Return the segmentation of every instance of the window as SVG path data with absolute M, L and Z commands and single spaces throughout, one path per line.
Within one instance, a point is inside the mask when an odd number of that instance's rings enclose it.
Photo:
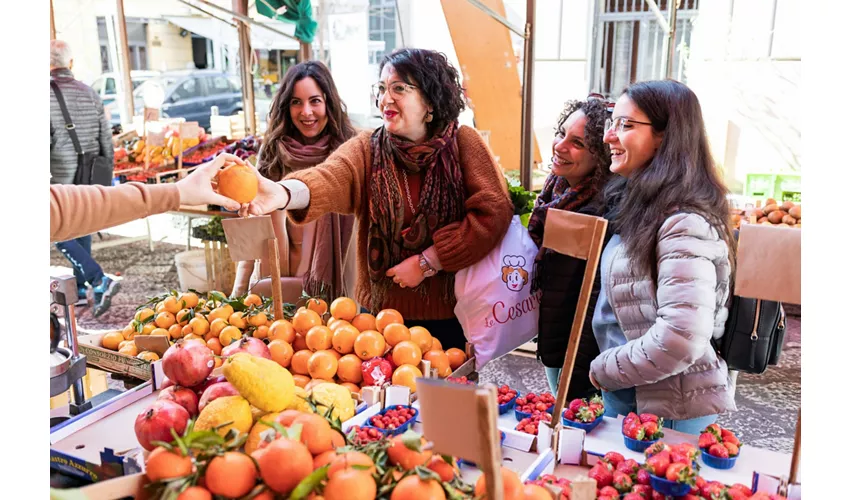
M 206 77 L 206 83 L 210 94 L 215 95 L 231 93 L 232 89 L 230 84 L 227 79 L 221 76 L 217 76 L 213 77 Z
M 94 91 L 99 95 L 101 94 L 103 89 L 104 83 L 104 78 L 101 77 L 96 80 L 95 81 L 91 86 Z
M 593 90 L 609 96 L 616 95 L 632 82 L 666 78 L 665 62 L 666 58 L 665 42 L 668 38 L 658 20 L 645 0 L 596 0 L 604 3 L 604 12 L 600 14 L 595 43 L 594 61 L 591 78 Z M 675 47 L 672 74 L 674 79 L 687 83 L 687 56 L 694 24 L 698 14 L 699 0 L 683 0 L 677 14 Z M 660 11 L 669 19 L 668 0 L 656 0 Z
M 373 41 L 384 41 L 385 45 L 384 50 L 380 51 L 370 52 L 370 64 L 378 64 L 385 55 L 393 51 L 396 47 L 396 9 L 394 0 L 369 0 L 369 39 Z
M 194 98 L 203 96 L 198 79 L 190 78 L 178 85 L 171 98 L 175 101 Z
M 116 84 L 115 79 L 111 77 L 107 77 L 105 80 L 105 90 L 104 95 L 116 95 Z

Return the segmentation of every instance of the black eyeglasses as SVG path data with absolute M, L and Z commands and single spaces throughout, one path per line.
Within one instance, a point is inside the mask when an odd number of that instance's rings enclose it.
M 606 119 L 604 127 L 604 131 L 606 134 L 613 128 L 615 129 L 615 133 L 619 134 L 622 133 L 626 124 L 633 124 L 652 125 L 651 123 L 638 121 L 623 117 L 619 117 L 615 119 Z

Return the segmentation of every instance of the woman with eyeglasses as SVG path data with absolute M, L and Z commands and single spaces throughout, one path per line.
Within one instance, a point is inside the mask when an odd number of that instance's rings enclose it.
M 560 115 L 552 148 L 551 170 L 537 199 L 528 226 L 530 235 L 540 249 L 536 262 L 536 276 L 534 286 L 542 290 L 539 320 L 537 354 L 544 366 L 550 389 L 556 394 L 585 270 L 585 261 L 542 248 L 546 216 L 550 208 L 600 216 L 599 209 L 593 202 L 611 176 L 609 169 L 611 160 L 607 145 L 603 143 L 604 126 L 610 115 L 607 102 L 592 94 L 584 101 L 568 101 Z M 596 391 L 588 378 L 590 363 L 599 353 L 590 325 L 590 314 L 583 329 L 577 357 L 569 386 L 568 399 L 583 398 Z M 598 284 L 588 308 L 593 311 Z
M 373 132 L 359 133 L 317 167 L 289 174 L 280 184 L 261 178 L 259 196 L 241 212 L 259 215 L 277 209 L 286 209 L 292 221 L 302 224 L 328 213 L 354 214 L 358 219 L 357 244 L 358 283 L 356 300 L 373 313 L 389 308 L 401 312 L 407 326 L 424 326 L 445 348 L 464 348 L 465 338 L 460 324 L 454 315 L 454 273 L 479 261 L 498 244 L 509 226 L 514 209 L 503 176 L 485 142 L 473 128 L 458 125 L 458 116 L 465 106 L 458 73 L 441 53 L 420 49 L 399 49 L 384 57 L 380 65 L 380 81 L 372 87 L 384 124 Z
M 331 73 L 325 65 L 317 61 L 306 61 L 291 67 L 287 72 L 271 105 L 265 142 L 259 153 L 258 169 L 262 176 L 274 182 L 282 180 L 287 174 L 312 168 L 326 160 L 330 154 L 356 133 L 346 112 L 346 107 L 339 95 Z M 280 255 L 282 293 L 284 302 L 296 302 L 305 293 L 311 296 L 321 296 L 330 301 L 343 294 L 346 251 L 353 233 L 354 219 L 353 215 L 326 214 L 303 226 L 296 226 L 288 222 L 283 212 L 272 212 L 272 220 Z M 270 276 L 269 263 L 261 261 L 257 267 L 252 260 L 238 263 L 232 296 L 247 293 L 253 272 L 256 277 Z M 250 288 L 253 292 L 266 296 L 272 295 L 270 278 L 256 280 Z
M 726 319 L 734 248 L 728 218 L 727 190 L 712 159 L 698 98 L 687 86 L 673 80 L 635 83 L 626 89 L 617 102 L 603 138 L 611 152 L 611 171 L 619 177 L 605 188 L 606 212 L 615 233 L 605 247 L 600 262 L 602 285 L 593 318 L 593 328 L 601 353 L 591 364 L 590 377 L 594 385 L 602 390 L 606 414 L 651 413 L 664 418 L 664 426 L 694 435 L 716 420 L 717 414 L 734 409 L 734 377 L 709 344 L 712 338 L 722 336 Z

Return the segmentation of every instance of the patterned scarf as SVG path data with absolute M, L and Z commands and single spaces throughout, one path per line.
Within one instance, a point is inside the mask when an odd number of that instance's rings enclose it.
M 451 122 L 442 134 L 437 134 L 425 143 L 417 144 L 392 135 L 381 126 L 371 136 L 371 154 L 369 210 L 368 263 L 371 286 L 371 310 L 380 310 L 389 289 L 394 283 L 385 274 L 387 270 L 409 257 L 420 253 L 433 244 L 433 232 L 464 217 L 464 187 L 457 142 L 457 122 Z M 399 168 L 414 173 L 423 172 L 419 204 L 409 228 L 403 229 L 406 198 L 399 180 Z M 453 298 L 454 282 L 450 275 L 442 294 L 448 302 Z M 426 280 L 416 288 L 426 301 L 433 280 Z
M 549 208 L 571 211 L 575 211 L 583 206 L 597 194 L 594 188 L 592 176 L 588 176 L 574 186 L 570 186 L 565 178 L 550 173 L 544 183 L 543 189 L 535 202 L 535 206 L 529 220 L 528 227 L 530 235 L 538 247 L 542 246 L 545 219 Z

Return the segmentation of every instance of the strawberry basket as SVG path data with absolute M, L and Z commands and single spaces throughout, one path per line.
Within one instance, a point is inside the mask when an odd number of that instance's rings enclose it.
M 704 464 L 714 469 L 727 470 L 733 468 L 739 455 L 727 458 L 714 456 L 708 453 L 708 448 L 703 448 L 702 450 L 701 457 Z
M 602 421 L 603 417 L 597 417 L 593 422 L 587 423 L 576 421 L 570 420 L 565 417 L 566 409 L 563 415 L 562 413 L 562 423 L 567 426 L 584 430 L 587 434 L 588 433 L 595 429 Z
M 515 409 L 515 417 L 517 421 L 520 421 L 526 418 L 531 418 L 533 413 L 529 413 L 523 412 L 517 409 Z M 554 405 L 552 405 L 545 411 L 548 413 L 553 415 L 554 409 Z
M 508 412 L 515 407 L 515 403 L 517 398 L 521 396 L 521 391 L 517 390 L 517 393 L 515 397 L 506 403 L 498 405 L 499 414 L 501 415 Z
M 635 452 L 642 453 L 650 446 L 658 441 L 658 439 L 648 441 L 633 439 L 623 433 L 624 442 L 626 447 L 630 450 Z
M 387 436 L 393 436 L 402 434 L 412 426 L 416 422 L 419 412 L 416 408 L 409 406 L 396 405 L 391 407 L 386 408 L 373 417 L 370 418 L 364 425 L 364 427 L 376 429 Z M 406 421 L 400 424 L 393 429 L 378 426 L 372 423 L 376 417 L 385 417 L 389 415 L 394 415 L 393 411 L 398 413 L 399 409 L 409 413 L 412 409 L 412 413 Z
M 672 481 L 650 474 L 650 484 L 655 491 L 663 495 L 668 496 L 678 497 L 687 495 L 692 489 L 689 484 Z

